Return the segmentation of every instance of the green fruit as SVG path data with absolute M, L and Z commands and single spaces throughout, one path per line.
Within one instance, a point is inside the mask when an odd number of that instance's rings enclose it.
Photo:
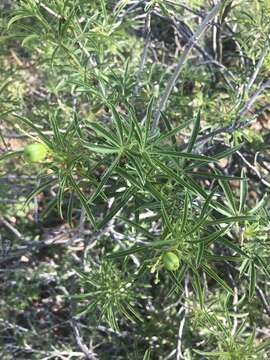
M 174 271 L 178 269 L 180 265 L 180 262 L 178 257 L 175 253 L 171 252 L 166 252 L 163 256 L 163 264 L 165 268 L 166 269 L 170 271 Z
M 33 143 L 25 146 L 24 151 L 24 156 L 25 160 L 32 163 L 39 162 L 40 162 L 46 158 L 47 154 L 47 149 L 43 144 L 39 143 Z

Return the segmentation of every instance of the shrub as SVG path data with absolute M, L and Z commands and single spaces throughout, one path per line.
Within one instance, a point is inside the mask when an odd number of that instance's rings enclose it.
M 12 186 L 1 195 L 6 206 L 0 205 L 4 240 L 12 237 L 13 244 L 1 261 L 5 267 L 6 291 L 1 318 L 3 325 L 3 359 L 11 359 L 10 354 L 22 359 L 28 354 L 34 359 L 64 358 L 143 359 L 267 359 L 269 355 L 269 264 L 268 144 L 268 118 L 269 2 L 244 2 L 222 1 L 211 7 L 207 2 L 141 1 L 23 0 L 14 3 L 4 2 L 1 20 L 1 79 L 3 84 L 0 88 L 2 146 L 3 180 Z M 17 189 L 23 189 L 20 200 L 14 196 Z M 18 297 L 20 305 L 14 306 L 14 297 Z M 22 142 L 14 142 L 17 135 Z

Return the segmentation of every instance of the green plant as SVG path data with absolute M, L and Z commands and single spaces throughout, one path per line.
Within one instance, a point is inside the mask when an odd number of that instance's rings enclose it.
M 103 262 L 98 268 L 96 267 L 86 273 L 79 272 L 83 293 L 80 295 L 76 295 L 75 298 L 82 301 L 89 299 L 90 302 L 84 310 L 77 315 L 81 316 L 86 313 L 93 311 L 98 307 L 101 319 L 107 321 L 115 331 L 119 331 L 119 327 L 116 319 L 121 315 L 134 322 L 142 319 L 139 313 L 134 308 L 135 303 L 139 297 L 139 292 L 134 289 L 134 278 L 130 277 L 124 270 L 119 271 L 115 265 L 110 262 Z
M 141 1 L 21 0 L 4 12 L 8 15 L 1 20 L 1 41 L 6 47 L 0 55 L 1 74 L 0 101 L 1 138 L 4 150 L 0 157 L 4 185 L 17 191 L 19 185 L 9 178 L 10 173 L 19 178 L 21 198 L 24 202 L 25 215 L 20 204 L 0 208 L 5 229 L 18 251 L 14 256 L 35 271 L 37 266 L 46 277 L 46 262 L 56 268 L 54 285 L 48 285 L 50 295 L 36 287 L 29 299 L 43 309 L 41 320 L 54 329 L 57 316 L 65 323 L 71 324 L 72 331 L 66 332 L 62 329 L 50 349 L 47 340 L 42 343 L 33 335 L 40 325 L 24 319 L 23 326 L 31 328 L 32 357 L 47 356 L 54 358 L 92 356 L 82 342 L 92 333 L 96 343 L 102 343 L 100 352 L 105 359 L 168 359 L 173 357 L 187 359 L 215 358 L 222 359 L 267 359 L 269 342 L 261 337 L 269 323 L 269 249 L 269 185 L 267 177 L 269 158 L 268 134 L 261 127 L 261 114 L 267 116 L 269 87 L 267 57 L 269 53 L 268 32 L 269 6 L 267 2 L 250 2 L 250 9 L 242 2 L 222 1 L 213 6 L 209 2 Z M 31 138 L 32 143 L 9 144 L 8 139 L 14 134 Z M 56 227 L 61 234 L 46 238 L 44 228 Z M 79 355 L 69 349 L 69 342 L 83 351 Z M 1 191 L 4 201 L 12 196 L 9 191 Z M 27 340 L 22 333 L 22 348 L 27 351 Z M 43 166 L 24 166 L 26 162 L 39 163 Z M 8 282 L 12 288 L 14 279 L 8 274 Z M 42 277 L 36 281 L 42 289 Z M 16 230 L 16 226 L 22 228 L 22 234 Z M 165 37 L 159 29 L 167 30 Z M 24 298 L 23 308 L 28 309 Z

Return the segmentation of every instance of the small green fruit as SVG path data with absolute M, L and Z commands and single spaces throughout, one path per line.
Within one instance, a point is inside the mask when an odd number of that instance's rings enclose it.
M 169 270 L 170 271 L 174 271 L 178 269 L 180 265 L 179 257 L 174 253 L 172 252 L 166 252 L 163 256 L 163 262 L 165 269 Z
M 47 154 L 47 149 L 44 144 L 38 143 L 33 143 L 25 146 L 24 151 L 24 156 L 25 160 L 32 163 L 39 162 L 40 162 L 46 158 Z

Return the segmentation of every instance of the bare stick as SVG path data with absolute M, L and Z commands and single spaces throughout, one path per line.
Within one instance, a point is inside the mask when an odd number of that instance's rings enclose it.
M 165 107 L 169 97 L 184 65 L 187 59 L 190 52 L 197 42 L 200 37 L 206 29 L 210 22 L 216 15 L 219 11 L 224 2 L 225 1 L 221 1 L 216 5 L 215 5 L 205 18 L 202 23 L 198 28 L 187 44 L 177 66 L 168 83 L 165 89 L 164 93 L 158 106 L 157 112 L 156 112 L 151 130 L 152 134 L 156 131 L 158 126 L 161 114 Z
M 46 5 L 41 1 L 40 0 L 36 0 L 34 1 L 38 4 L 45 10 L 50 14 L 58 19 L 63 19 L 63 17 L 62 16 L 58 14 Z
M 262 290 L 257 284 L 256 286 L 256 291 L 263 305 L 265 310 L 268 315 L 269 317 L 270 315 L 270 306 L 267 300 L 267 297 Z
M 82 336 L 81 336 L 78 324 L 76 320 L 72 319 L 70 322 L 71 325 L 73 329 L 75 335 L 75 339 L 79 348 L 84 354 L 87 360 L 97 360 L 96 354 L 90 349 L 87 346 L 84 342 Z
M 6 219 L 2 218 L 0 219 L 0 223 L 1 223 L 7 227 L 18 239 L 22 239 L 23 237 L 21 233 L 9 222 Z
M 239 115 L 240 117 L 246 114 L 250 108 L 255 102 L 262 92 L 266 89 L 270 87 L 270 80 L 267 80 L 267 81 L 263 83 L 257 91 L 249 98 L 244 107 L 240 110 Z
M 212 64 L 218 66 L 221 70 L 221 72 L 225 80 L 232 89 L 234 89 L 234 88 L 228 79 L 227 80 L 226 74 L 230 76 L 235 83 L 236 79 L 232 72 L 227 69 L 222 63 L 216 60 L 204 49 L 198 44 L 194 44 L 194 47 L 207 61 L 198 65 L 205 65 Z M 172 22 L 175 27 L 177 32 L 183 36 L 187 41 L 193 36 L 193 33 L 185 23 L 181 20 L 173 19 Z
M 242 152 L 236 151 L 237 154 L 250 169 L 252 169 L 260 180 L 265 186 L 270 187 L 270 183 L 264 179 L 260 173 L 255 166 L 252 165 L 241 153 Z
M 257 64 L 254 72 L 250 79 L 249 83 L 247 85 L 246 89 L 246 93 L 248 94 L 252 86 L 256 79 L 260 69 L 262 67 L 264 60 L 267 55 L 269 48 L 268 42 L 263 51 Z
M 178 334 L 177 349 L 176 356 L 176 360 L 179 360 L 184 358 L 182 352 L 182 342 L 183 330 L 185 322 L 185 309 L 186 308 L 182 307 L 179 312 L 179 315 L 182 315 L 183 313 L 183 316 L 180 322 L 179 327 Z
M 122 13 L 118 14 L 118 19 L 122 20 L 129 14 L 143 3 L 143 0 L 138 0 L 140 1 L 136 1 Z M 117 13 L 117 8 L 116 10 L 117 5 L 116 5 L 113 11 L 115 12 L 113 13 Z
M 142 54 L 141 55 L 140 65 L 139 70 L 137 76 L 137 83 L 135 89 L 135 95 L 138 95 L 140 78 L 144 68 L 147 56 L 148 49 L 150 44 L 151 36 L 151 11 L 147 13 L 145 20 L 145 30 L 144 28 L 145 36 L 145 42 Z
M 199 146 L 197 145 L 202 145 L 204 144 L 213 138 L 214 138 L 214 136 L 226 133 L 231 133 L 235 130 L 238 129 L 242 129 L 247 127 L 251 125 L 255 122 L 256 122 L 256 118 L 254 117 L 255 118 L 247 119 L 236 126 L 237 127 L 232 126 L 228 126 L 217 129 L 207 134 L 203 135 L 197 139 L 195 144 L 197 148 Z M 178 148 L 182 151 L 186 149 L 188 145 L 186 144 L 183 145 Z

